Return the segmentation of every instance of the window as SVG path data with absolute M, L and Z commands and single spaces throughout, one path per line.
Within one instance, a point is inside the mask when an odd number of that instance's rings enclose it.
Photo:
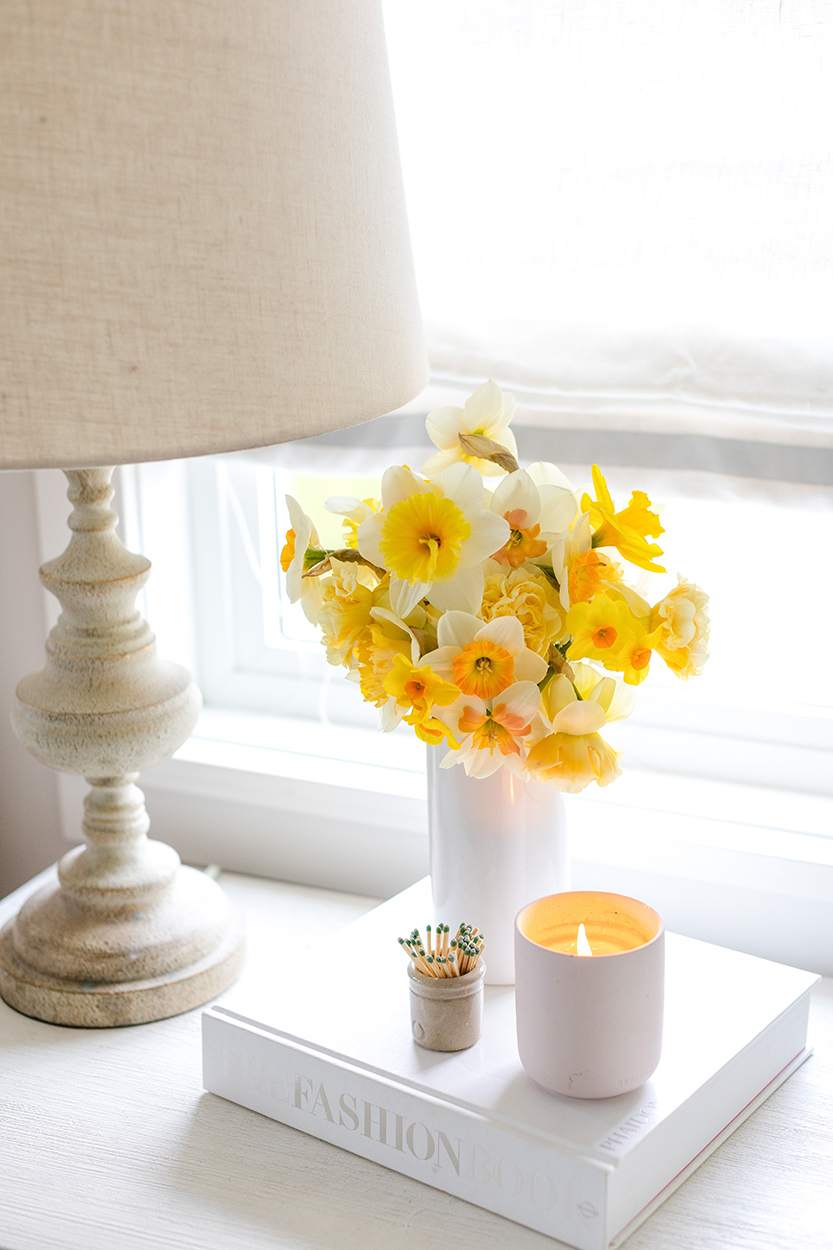
M 657 663 L 640 689 L 636 713 L 619 728 L 623 744 L 636 764 L 740 782 L 833 793 L 829 754 L 833 746 L 833 668 L 823 663 L 806 668 L 800 660 L 810 593 L 821 615 L 830 593 L 818 577 L 818 551 L 833 543 L 833 506 L 821 490 L 804 499 L 789 490 L 781 501 L 766 501 L 759 492 L 748 499 L 728 480 L 704 495 L 678 474 L 616 467 L 608 477 L 623 497 L 647 480 L 654 498 L 664 503 L 666 563 L 706 587 L 712 599 L 711 659 L 702 678 L 681 684 Z M 203 574 L 195 577 L 194 600 L 201 624 L 199 670 L 207 703 L 337 725 L 376 728 L 376 711 L 364 704 L 342 671 L 327 664 L 315 630 L 297 606 L 288 603 L 279 569 L 279 552 L 288 523 L 283 497 L 292 492 L 318 521 L 328 522 L 324 501 L 329 494 L 378 495 L 379 475 L 336 474 L 316 466 L 317 439 L 275 452 L 214 458 L 188 465 L 183 471 L 192 491 L 192 533 L 199 534 L 198 558 L 204 546 Z M 428 456 L 429 442 L 418 450 L 419 423 L 410 421 L 418 464 Z M 575 485 L 589 482 L 589 466 L 569 466 Z M 338 542 L 339 519 L 330 515 L 328 544 Z M 387 453 L 377 450 L 366 453 L 371 464 Z M 351 435 L 367 441 L 367 426 Z M 159 477 L 156 465 L 142 474 Z
M 826 5 L 800 0 L 766 8 L 728 0 L 669 7 L 652 1 L 507 5 L 487 0 L 405 6 L 389 1 L 386 12 L 409 207 L 434 380 L 421 408 L 459 400 L 488 375 L 519 397 L 515 428 L 523 459 L 553 459 L 578 487 L 598 461 L 617 497 L 639 487 L 664 504 L 669 570 L 695 578 L 712 595 L 712 657 L 704 678 L 684 685 L 657 677 L 641 687 L 637 712 L 621 729 L 629 769 L 616 786 L 582 800 L 583 837 L 576 864 L 598 884 L 668 898 L 681 930 L 695 933 L 708 912 L 714 938 L 736 943 L 758 925 L 757 951 L 813 963 L 787 931 L 795 917 L 830 949 L 833 687 L 824 626 L 833 605 L 823 557 L 833 541 L 833 311 L 831 304 L 833 174 L 827 125 L 833 20 Z M 373 478 L 396 459 L 419 467 L 427 452 L 418 408 L 360 428 L 271 451 L 124 472 L 127 529 L 155 563 L 147 611 L 165 651 L 195 666 L 210 707 L 206 727 L 180 760 L 146 779 L 157 821 L 170 821 L 193 858 L 225 857 L 233 824 L 234 866 L 384 893 L 414 877 L 425 860 L 419 747 L 406 733 L 377 737 L 373 715 L 283 601 L 276 572 L 285 488 L 327 496 L 329 477 Z M 182 500 L 180 561 L 157 520 L 160 501 Z M 759 916 L 773 888 L 783 903 L 768 940 Z M 327 847 L 325 868 L 302 863 L 302 842 Z M 347 809 L 351 814 L 349 837 L 326 833 Z M 194 834 L 193 788 L 208 796 Z

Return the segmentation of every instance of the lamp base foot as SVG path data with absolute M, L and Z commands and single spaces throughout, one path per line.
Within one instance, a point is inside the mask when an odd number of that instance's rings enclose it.
M 217 946 L 194 963 L 165 974 L 144 980 L 99 982 L 73 980 L 45 975 L 22 960 L 14 949 L 13 935 L 16 919 L 9 921 L 0 932 L 0 996 L 12 1007 L 23 1014 L 48 1023 L 78 1027 L 117 1027 L 150 1022 L 174 1016 L 203 1005 L 229 987 L 240 973 L 244 950 L 244 934 L 242 920 L 232 911 L 229 925 Z

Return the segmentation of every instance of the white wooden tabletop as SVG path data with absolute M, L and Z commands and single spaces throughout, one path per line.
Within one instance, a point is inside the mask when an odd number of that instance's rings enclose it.
M 51 1026 L 22 1017 L 0 1001 L 0 1248 L 9 1250 L 353 1250 L 551 1250 L 561 1244 L 202 1091 L 199 1011 L 149 1025 L 110 1030 L 77 1030 Z M 635 1250 L 832 1250 L 833 1238 L 833 980 L 827 979 L 816 989 L 810 1031 L 817 1051 L 625 1244 Z M 244 978 L 255 985 L 274 975 L 281 961 L 361 915 L 376 900 L 225 874 L 222 885 L 245 909 L 250 941 Z M 30 885 L 0 904 L 0 924 L 18 908 Z

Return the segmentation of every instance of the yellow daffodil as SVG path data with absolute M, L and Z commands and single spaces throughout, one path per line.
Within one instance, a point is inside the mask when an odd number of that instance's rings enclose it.
M 640 491 L 632 492 L 630 503 L 626 508 L 617 513 L 604 478 L 598 466 L 593 465 L 592 472 L 596 500 L 585 493 L 581 501 L 582 509 L 589 513 L 594 547 L 614 547 L 630 562 L 649 571 L 666 572 L 663 567 L 655 563 L 655 558 L 662 555 L 662 550 L 656 543 L 648 543 L 647 536 L 655 537 L 664 532 L 656 513 L 651 511 L 651 503 L 646 494 Z
M 660 636 L 655 649 L 669 667 L 683 680 L 700 674 L 708 656 L 707 646 L 710 628 L 709 616 L 707 611 L 708 597 L 697 585 L 679 579 L 676 587 L 652 609 L 651 624 L 660 627 Z
M 412 627 L 385 606 L 381 606 L 387 598 L 387 589 L 383 582 L 374 593 L 376 605 L 371 608 L 372 623 L 360 636 L 355 647 L 357 673 L 347 675 L 358 681 L 364 700 L 376 705 L 380 712 L 380 725 L 384 732 L 394 728 L 402 718 L 402 712 L 398 707 L 395 698 L 385 688 L 385 681 L 397 657 L 402 656 L 415 665 L 419 658 L 419 644 Z M 418 608 L 413 615 L 419 622 L 417 629 L 424 621 L 424 615 Z
M 595 595 L 591 601 L 574 604 L 567 616 L 567 628 L 573 635 L 573 640 L 567 652 L 567 659 L 571 661 L 586 658 L 599 662 L 608 670 L 622 672 L 626 683 L 633 686 L 642 682 L 647 674 L 652 651 L 659 641 L 661 632 L 659 628 L 649 632 L 647 612 L 644 616 L 636 616 L 625 598 L 616 591 Z M 637 596 L 637 603 L 645 603 Z
M 496 574 L 486 577 L 480 615 L 485 623 L 501 616 L 518 618 L 522 626 L 526 646 L 542 656 L 546 656 L 551 644 L 566 638 L 565 617 L 556 588 L 547 576 L 533 568 L 518 568 L 507 574 Z
M 391 507 L 384 522 L 379 547 L 385 566 L 403 581 L 427 583 L 449 581 L 458 570 L 463 543 L 471 536 L 471 525 L 454 500 L 431 493 L 415 492 Z
M 443 741 L 453 751 L 460 750 L 460 744 L 454 736 L 450 727 L 434 716 L 422 722 L 412 724 L 417 737 L 429 745 L 440 745 Z
M 659 628 L 650 633 L 644 631 L 628 639 L 618 654 L 616 664 L 605 665 L 622 672 L 625 683 L 634 686 L 640 684 L 648 674 L 648 669 L 652 653 L 659 643 L 661 632 Z
M 454 684 L 445 681 L 428 665 L 419 666 L 408 659 L 405 655 L 399 654 L 394 657 L 391 667 L 383 682 L 383 689 L 394 698 L 398 707 L 403 711 L 406 722 L 415 726 L 431 719 L 434 706 L 447 706 L 459 699 L 460 691 Z
M 384 567 L 391 573 L 390 598 L 392 609 L 404 619 L 423 597 L 441 611 L 458 610 L 476 611 L 482 599 L 484 580 L 483 561 L 508 539 L 509 524 L 483 506 L 483 486 L 478 472 L 466 464 L 455 464 L 428 482 L 405 468 L 388 469 L 382 480 L 382 511 L 369 516 L 358 528 L 359 552 L 375 565 Z
M 458 653 L 453 662 L 454 680 L 458 689 L 468 695 L 476 695 L 482 698 L 492 698 L 514 682 L 514 658 L 505 648 L 483 636 L 469 643 Z
M 384 686 L 385 679 L 396 656 L 402 655 L 410 658 L 411 652 L 410 640 L 404 635 L 393 636 L 377 624 L 371 626 L 368 632 L 359 639 L 356 648 L 359 684 L 364 700 L 373 704 L 380 708 L 392 701 Z M 397 717 L 394 724 L 401 718 Z
M 327 650 L 328 663 L 355 667 L 355 647 L 363 633 L 372 623 L 371 610 L 377 602 L 374 592 L 376 588 L 376 576 L 368 569 L 360 564 L 346 563 L 331 559 L 331 575 L 321 580 L 322 601 L 317 619 L 323 634 L 322 640 Z
M 281 551 L 280 558 L 280 563 L 282 571 L 286 574 L 290 567 L 295 556 L 296 540 L 296 533 L 291 527 L 286 533 L 285 540 L 285 544 Z
M 440 450 L 424 464 L 423 471 L 429 478 L 456 463 L 465 463 L 474 467 L 484 476 L 495 476 L 503 474 L 504 470 L 489 461 L 468 455 L 459 444 L 458 435 L 462 433 L 483 435 L 500 444 L 516 457 L 517 447 L 514 436 L 508 427 L 514 413 L 515 399 L 513 395 L 503 393 L 493 381 L 486 381 L 465 401 L 464 408 L 446 407 L 431 411 L 426 420 L 426 429 L 430 438 Z
M 566 626 L 573 639 L 566 655 L 569 661 L 588 658 L 601 662 L 608 668 L 617 669 L 619 654 L 634 640 L 644 632 L 623 599 L 603 593 L 595 595 L 591 601 L 574 604 L 567 615 Z

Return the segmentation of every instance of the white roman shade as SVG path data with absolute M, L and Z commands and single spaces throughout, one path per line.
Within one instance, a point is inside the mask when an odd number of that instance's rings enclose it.
M 439 403 L 453 402 L 490 376 L 519 397 L 516 423 L 571 432 L 570 448 L 600 432 L 638 439 L 706 439 L 806 448 L 809 473 L 814 452 L 825 449 L 828 480 L 833 480 L 833 231 L 833 7 L 818 0 L 790 0 L 769 4 L 721 0 L 662 3 L 655 0 L 528 0 L 512 5 L 500 0 L 428 0 L 415 7 L 387 0 L 386 9 L 394 85 L 422 305 Z M 690 444 L 679 443 L 678 463 L 689 464 Z

